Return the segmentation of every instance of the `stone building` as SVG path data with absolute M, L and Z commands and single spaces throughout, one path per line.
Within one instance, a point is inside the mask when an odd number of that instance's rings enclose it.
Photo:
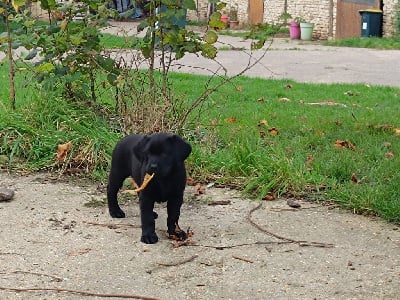
M 249 0 L 245 1 L 233 0 L 224 0 L 227 5 L 227 11 L 231 7 L 237 6 L 238 10 L 238 18 L 242 26 L 254 23 L 278 23 L 281 15 L 285 12 L 289 13 L 293 18 L 301 18 L 314 24 L 313 37 L 319 39 L 326 39 L 341 38 L 355 36 L 360 36 L 361 30 L 361 17 L 358 10 L 367 9 L 378 9 L 382 10 L 382 30 L 383 36 L 392 36 L 395 32 L 394 20 L 400 5 L 400 0 L 322 0 L 318 1 L 312 0 Z M 207 0 L 197 0 L 198 6 L 198 12 L 189 13 L 190 20 L 206 20 L 210 10 L 210 6 Z

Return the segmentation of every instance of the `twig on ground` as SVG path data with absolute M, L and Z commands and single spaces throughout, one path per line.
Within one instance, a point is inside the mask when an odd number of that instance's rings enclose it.
M 20 288 L 0 286 L 0 290 L 5 290 L 18 292 L 39 291 L 45 291 L 64 292 L 73 294 L 77 294 L 83 296 L 88 296 L 108 298 L 119 298 L 132 299 L 155 300 L 161 300 L 158 298 L 150 297 L 132 294 L 112 294 L 98 293 L 82 291 L 69 289 L 59 288 L 46 288 L 34 287 Z
M 84 224 L 96 226 L 106 227 L 112 229 L 120 228 L 124 227 L 141 228 L 141 225 L 128 224 L 124 224 L 120 223 L 119 224 L 107 223 L 100 223 L 88 221 L 83 221 Z
M 253 263 L 255 262 L 249 259 L 245 258 L 243 258 L 235 255 L 231 256 L 235 259 L 244 261 L 249 263 Z
M 250 223 L 252 225 L 261 231 L 269 235 L 278 239 L 292 243 L 297 244 L 300 246 L 310 246 L 315 247 L 330 248 L 334 247 L 334 244 L 317 242 L 312 242 L 295 240 L 290 238 L 287 238 L 271 232 L 267 230 L 253 221 L 251 218 L 253 212 L 261 208 L 262 204 L 261 202 L 259 205 L 250 210 L 250 211 L 247 216 L 247 219 Z
M 318 208 L 323 207 L 323 205 L 319 205 L 315 206 L 304 207 L 294 208 L 283 208 L 275 207 L 271 207 L 270 210 L 275 212 L 288 211 L 297 211 L 309 209 Z
M 176 266 L 177 266 L 193 261 L 196 257 L 197 259 L 198 255 L 194 255 L 190 257 L 181 261 L 173 263 L 157 263 L 158 265 L 167 267 Z
M 190 244 L 187 246 L 194 246 L 208 248 L 212 248 L 218 250 L 230 249 L 238 247 L 248 246 L 257 245 L 276 244 L 285 244 L 292 243 L 288 241 L 276 242 L 266 241 L 268 242 L 260 241 L 256 241 L 258 242 L 248 243 L 238 244 L 234 245 L 218 246 L 210 245 L 194 244 Z
M 182 246 L 189 246 L 194 244 L 195 243 L 190 240 L 191 239 L 185 239 L 187 240 L 179 241 L 175 241 L 172 243 L 173 247 L 174 248 L 178 248 Z
M 228 205 L 231 204 L 231 201 L 229 200 L 219 200 L 221 201 L 216 201 L 210 202 L 206 205 L 210 206 L 224 205 Z
M 0 274 L 29 274 L 33 275 L 42 276 L 48 277 L 54 280 L 55 281 L 59 282 L 63 281 L 63 279 L 59 277 L 42 273 L 32 272 L 28 271 L 16 270 L 15 271 L 7 272 L 0 272 Z

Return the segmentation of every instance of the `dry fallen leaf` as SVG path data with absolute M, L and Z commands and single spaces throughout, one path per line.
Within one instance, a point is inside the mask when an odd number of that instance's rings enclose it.
M 186 182 L 187 185 L 190 186 L 194 186 L 195 184 L 194 179 L 192 177 L 188 176 Z
M 276 199 L 275 194 L 274 192 L 268 192 L 262 199 L 262 200 L 271 201 L 275 200 Z
M 68 152 L 72 147 L 72 142 L 70 141 L 64 144 L 59 144 L 57 148 L 57 159 L 60 161 L 65 161 L 66 155 L 67 157 Z
M 258 97 L 257 102 L 265 102 L 265 98 L 263 97 L 259 98 Z
M 307 159 L 305 163 L 306 167 L 307 170 L 311 172 L 312 170 L 312 169 L 311 165 L 314 159 L 314 158 L 312 154 L 308 154 Z
M 236 121 L 236 117 L 233 116 L 229 118 L 226 120 L 230 123 L 235 123 Z
M 268 126 L 268 121 L 264 119 L 260 121 L 257 126 L 261 127 L 262 126 Z
M 292 101 L 288 98 L 284 97 L 280 98 L 277 100 L 280 102 L 288 102 Z
M 347 107 L 347 105 L 346 104 L 338 103 L 332 100 L 327 100 L 320 102 L 306 103 L 304 103 L 308 105 L 321 106 L 334 106 Z
M 389 142 L 384 142 L 383 146 L 384 144 L 384 147 L 389 148 L 391 148 L 392 144 Z
M 205 194 L 205 188 L 199 183 L 195 185 L 193 193 L 195 196 L 199 196 L 200 195 Z
M 342 126 L 342 122 L 341 122 L 337 120 L 335 122 L 336 127 L 337 126 Z
M 394 131 L 395 135 L 398 136 L 400 135 L 400 128 L 395 128 Z
M 311 164 L 313 162 L 314 158 L 312 154 L 308 154 L 306 162 L 307 165 Z
M 349 91 L 344 92 L 344 95 L 351 96 L 355 95 L 354 94 L 353 92 L 349 90 Z
M 287 84 L 285 87 L 288 89 L 290 89 L 294 87 L 290 84 Z
M 335 147 L 338 148 L 344 149 L 345 148 L 353 150 L 353 151 L 356 150 L 355 144 L 354 146 L 350 141 L 346 140 L 344 141 L 340 140 L 336 140 L 334 144 Z
M 394 157 L 394 153 L 391 151 L 392 152 L 388 152 L 385 154 L 385 158 L 388 158 L 389 159 Z
M 357 184 L 358 182 L 359 184 L 359 181 L 355 173 L 352 173 L 351 177 L 351 181 Z
M 275 127 L 273 127 L 269 129 L 268 128 L 268 132 L 269 134 L 274 136 L 279 134 L 279 130 Z

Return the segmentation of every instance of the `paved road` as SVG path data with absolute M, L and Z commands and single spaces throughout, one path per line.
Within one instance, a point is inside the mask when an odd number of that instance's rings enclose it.
M 250 53 L 250 41 L 228 36 L 220 36 L 218 43 L 219 52 L 215 61 L 188 54 L 171 69 L 181 72 L 194 73 L 210 75 L 215 73 L 233 75 L 240 73 L 249 64 L 260 58 L 260 61 L 243 74 L 247 76 L 280 79 L 290 79 L 300 82 L 327 83 L 363 83 L 371 85 L 383 85 L 400 87 L 400 50 L 381 50 L 358 48 L 335 47 L 323 46 L 317 42 L 293 41 L 289 39 L 276 39 L 265 45 L 264 49 Z M 137 22 L 111 22 L 111 26 L 105 29 L 104 32 L 125 35 L 136 35 Z M 220 50 L 229 48 L 231 46 L 240 49 L 248 49 L 243 51 L 235 50 Z M 4 53 L 0 53 L 0 59 L 4 58 Z
M 268 52 L 260 51 L 254 52 L 250 58 L 250 51 L 226 50 L 220 50 L 217 57 L 216 62 L 193 55 L 187 55 L 175 66 L 175 70 L 181 72 L 208 74 L 218 73 L 225 74 L 221 66 L 225 67 L 228 75 L 233 75 L 242 71 L 248 63 L 254 61 L 264 55 L 258 64 L 243 74 L 248 76 L 281 79 L 291 79 L 301 82 L 328 83 L 363 83 L 373 85 L 384 85 L 400 87 L 400 50 L 381 50 L 358 48 L 336 47 L 323 46 L 317 42 L 293 41 L 289 39 L 275 39 L 270 43 L 265 45 L 264 50 L 268 48 Z M 229 45 L 241 49 L 250 49 L 250 42 L 242 39 L 228 36 L 219 36 L 218 48 L 227 49 Z M 113 22 L 106 32 L 132 35 L 136 33 L 136 24 L 132 22 Z

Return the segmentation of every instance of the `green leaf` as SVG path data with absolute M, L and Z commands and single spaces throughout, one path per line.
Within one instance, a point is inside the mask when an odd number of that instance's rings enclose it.
M 260 40 L 253 42 L 252 41 L 251 48 L 252 50 L 256 50 L 261 49 L 264 45 L 266 40 L 264 39 L 260 39 Z
M 54 0 L 40 0 L 40 7 L 44 10 L 54 10 L 57 6 L 56 1 Z
M 50 72 L 54 70 L 55 68 L 50 62 L 46 62 L 46 63 L 41 64 L 35 67 L 35 70 L 40 73 Z
M 109 72 L 113 72 L 115 68 L 114 67 L 114 60 L 110 58 L 105 58 L 99 55 L 99 56 L 96 57 L 96 60 L 101 67 L 105 70 Z
M 215 29 L 217 30 L 221 30 L 226 28 L 226 23 L 222 22 L 219 18 L 218 20 L 211 20 L 209 21 L 209 25 L 210 27 Z
M 75 46 L 78 46 L 87 41 L 81 37 L 77 36 L 71 36 L 70 39 L 71 43 Z
M 14 9 L 14 10 L 18 12 L 19 8 L 20 7 L 25 5 L 25 0 L 11 0 L 11 3 Z
M 205 42 L 207 42 L 209 44 L 213 44 L 218 40 L 218 36 L 215 31 L 210 31 L 212 30 L 208 31 L 207 32 L 204 36 L 203 38 Z
M 211 59 L 215 58 L 217 53 L 217 49 L 213 46 L 209 44 L 202 44 L 201 47 L 202 52 L 201 53 L 204 57 L 211 58 Z
M 117 80 L 118 78 L 116 74 L 110 73 L 107 76 L 107 80 L 111 85 L 116 86 L 117 84 Z

